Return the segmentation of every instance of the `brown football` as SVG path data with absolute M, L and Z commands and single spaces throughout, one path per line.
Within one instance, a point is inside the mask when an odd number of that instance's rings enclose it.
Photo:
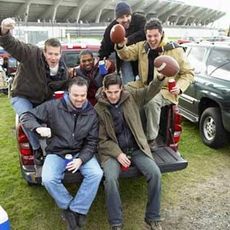
M 122 25 L 118 24 L 114 25 L 111 29 L 110 33 L 110 37 L 112 42 L 118 44 L 116 43 L 120 43 L 123 42 L 125 37 L 125 32 L 126 34 L 124 27 Z
M 175 75 L 179 72 L 180 68 L 178 63 L 173 57 L 165 55 L 162 55 L 158 57 L 154 60 L 154 66 L 156 67 L 157 71 L 165 76 L 170 77 Z

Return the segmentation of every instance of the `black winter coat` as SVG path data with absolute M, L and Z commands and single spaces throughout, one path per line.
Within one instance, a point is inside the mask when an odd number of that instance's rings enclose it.
M 46 150 L 47 154 L 56 154 L 62 156 L 68 153 L 79 153 L 79 157 L 84 163 L 91 159 L 95 152 L 96 152 L 98 140 L 98 119 L 94 107 L 89 103 L 80 111 L 75 110 L 68 102 L 69 100 L 67 95 L 65 95 L 65 99 L 57 100 L 52 100 L 48 101 L 25 113 L 21 115 L 20 119 L 22 123 L 25 127 L 35 131 L 36 128 L 41 127 L 41 123 L 46 123 L 51 130 L 52 136 L 47 139 L 47 145 Z

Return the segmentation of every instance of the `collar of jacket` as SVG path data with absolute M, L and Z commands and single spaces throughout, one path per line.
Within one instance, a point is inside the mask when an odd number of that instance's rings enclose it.
M 59 101 L 59 108 L 64 110 L 70 113 L 79 114 L 86 114 L 90 112 L 91 111 L 93 111 L 93 106 L 88 101 L 87 99 L 85 103 L 84 103 L 82 108 L 80 109 L 75 108 L 71 102 L 69 98 L 69 95 L 67 94 L 65 94 L 63 98 L 60 100 Z
M 96 94 L 96 96 L 95 96 L 98 102 L 103 104 L 107 106 L 110 106 L 111 105 L 107 98 L 106 97 L 105 93 L 103 92 L 103 88 L 101 88 L 103 87 L 99 88 Z M 118 105 L 120 105 L 129 98 L 130 94 L 125 88 L 123 89 L 122 89 L 120 101 L 119 101 Z
M 160 43 L 159 48 L 158 46 L 155 50 L 159 53 L 165 52 L 164 51 L 164 46 L 167 44 L 168 40 L 164 34 L 163 37 Z M 144 42 L 144 47 L 143 52 L 147 53 L 148 54 L 151 49 L 147 41 Z
M 82 75 L 83 75 L 89 78 L 88 80 L 91 79 L 93 79 L 98 71 L 99 71 L 98 64 L 94 64 L 94 65 L 90 71 L 88 71 L 82 68 L 80 65 L 76 67 L 76 71 L 77 70 L 81 71 Z M 77 71 L 75 72 L 76 74 L 77 77 Z

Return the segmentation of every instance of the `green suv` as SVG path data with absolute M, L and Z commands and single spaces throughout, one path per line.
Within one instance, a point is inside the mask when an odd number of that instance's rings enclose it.
M 228 140 L 230 129 L 230 44 L 218 43 L 190 43 L 184 45 L 189 61 L 193 65 L 195 73 L 195 80 L 184 93 L 180 96 L 179 107 L 181 115 L 194 123 L 199 123 L 199 129 L 202 140 L 205 144 L 213 148 L 219 148 L 224 146 Z

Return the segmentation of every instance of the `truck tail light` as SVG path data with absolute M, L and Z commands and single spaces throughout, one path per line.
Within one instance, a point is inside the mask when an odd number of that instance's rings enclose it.
M 177 124 L 175 126 L 173 137 L 174 143 L 178 143 L 180 140 L 182 129 L 181 125 Z
M 179 110 L 177 106 L 175 104 L 173 107 L 173 119 L 172 123 L 173 121 L 172 127 L 173 127 L 171 131 L 171 140 L 172 142 L 170 143 L 170 147 L 176 151 L 177 151 L 182 131 L 182 125 L 181 127 L 182 118 L 181 113 L 180 115 Z
M 33 151 L 29 143 L 28 139 L 23 130 L 21 125 L 19 123 L 17 130 L 17 137 L 19 150 L 20 154 L 20 158 L 22 165 L 33 165 L 34 163 Z

